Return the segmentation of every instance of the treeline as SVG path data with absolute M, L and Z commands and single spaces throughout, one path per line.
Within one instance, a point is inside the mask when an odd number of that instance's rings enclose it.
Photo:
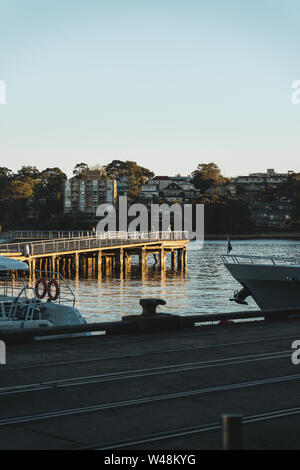
M 63 200 L 64 182 L 68 177 L 59 167 L 49 168 L 40 171 L 34 166 L 24 166 L 15 173 L 5 167 L 0 167 L 0 229 L 4 231 L 16 228 L 37 229 L 91 229 L 88 220 L 76 220 L 67 216 L 63 216 Z M 103 178 L 110 179 L 119 179 L 127 176 L 129 187 L 129 197 L 133 201 L 137 198 L 142 184 L 149 178 L 153 177 L 155 173 L 139 165 L 135 162 L 114 160 L 109 164 L 105 166 L 98 165 L 94 167 L 90 167 L 85 163 L 76 164 L 72 174 L 76 178 L 82 178 L 88 170 L 98 170 Z
M 95 223 L 95 218 L 81 217 L 75 217 L 71 215 L 63 215 L 63 194 L 64 182 L 67 178 L 66 174 L 57 167 L 44 169 L 40 172 L 35 166 L 24 166 L 15 173 L 5 167 L 0 167 L 0 228 L 4 231 L 19 228 L 38 230 L 39 229 L 81 229 L 90 230 Z M 207 194 L 208 189 L 224 185 L 231 180 L 222 176 L 220 170 L 215 163 L 201 163 L 191 175 L 194 187 L 199 190 L 192 203 L 205 203 L 205 233 L 210 234 L 239 234 L 248 233 L 253 230 L 247 204 L 241 199 L 218 193 Z M 132 203 L 138 200 L 142 184 L 155 175 L 152 171 L 139 165 L 135 162 L 114 160 L 106 166 L 98 165 L 91 168 L 85 163 L 79 163 L 75 165 L 73 172 L 74 178 L 82 178 L 88 170 L 97 170 L 103 178 L 116 179 L 127 177 L 129 186 L 129 201 Z
M 0 167 L 0 223 L 2 231 L 9 230 L 15 228 L 43 228 L 47 226 L 51 228 L 51 219 L 63 211 L 63 183 L 67 176 L 58 168 L 47 168 L 40 172 L 36 167 L 30 166 L 24 166 L 14 174 L 10 169 L 4 167 Z
M 214 163 L 200 163 L 195 171 L 192 172 L 192 182 L 195 188 L 200 190 L 200 195 L 194 202 L 204 204 L 205 208 L 205 234 L 216 235 L 230 234 L 234 235 L 251 233 L 254 229 L 251 219 L 247 203 L 241 199 L 231 196 L 229 192 L 220 195 L 220 188 L 231 182 L 231 178 L 226 178 L 222 176 L 220 168 Z M 214 192 L 208 195 L 210 188 L 214 188 Z
M 251 219 L 247 203 L 236 198 L 213 195 L 214 196 L 201 198 L 201 203 L 203 203 L 205 208 L 205 234 L 210 235 L 224 235 L 228 234 L 235 235 L 249 234 L 255 231 L 255 228 Z

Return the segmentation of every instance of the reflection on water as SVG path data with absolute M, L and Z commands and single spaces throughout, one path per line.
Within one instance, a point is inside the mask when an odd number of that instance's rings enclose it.
M 84 279 L 68 281 L 77 298 L 77 307 L 89 322 L 100 321 L 120 320 L 123 315 L 141 313 L 139 299 L 143 297 L 156 297 L 166 300 L 167 304 L 158 308 L 159 312 L 186 314 L 216 313 L 259 308 L 251 298 L 248 306 L 242 306 L 229 301 L 234 290 L 240 288 L 239 284 L 233 279 L 221 262 L 220 255 L 226 253 L 226 243 L 222 241 L 206 241 L 202 250 L 200 243 L 194 242 L 189 243 L 188 258 L 188 272 L 172 272 L 170 258 L 167 259 L 167 270 L 161 274 L 159 267 L 150 266 L 142 275 L 133 263 L 130 274 L 121 279 L 107 276 L 100 279 Z M 300 242 L 284 240 L 248 240 L 244 241 L 233 241 L 233 254 L 243 254 L 273 256 L 300 257 Z

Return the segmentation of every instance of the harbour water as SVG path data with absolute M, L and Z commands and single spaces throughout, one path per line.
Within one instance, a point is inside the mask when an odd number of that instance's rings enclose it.
M 107 276 L 100 279 L 81 279 L 68 281 L 77 298 L 77 308 L 82 312 L 89 322 L 120 320 L 123 315 L 141 313 L 139 299 L 143 297 L 163 298 L 168 303 L 164 306 L 158 308 L 158 312 L 184 315 L 227 312 L 241 310 L 254 310 L 258 308 L 254 301 L 250 298 L 248 306 L 242 306 L 229 301 L 234 290 L 239 289 L 240 285 L 234 280 L 223 265 L 219 255 L 226 253 L 226 241 L 206 241 L 203 246 L 197 241 L 190 243 L 188 249 L 188 266 L 186 272 L 172 272 L 170 260 L 167 260 L 167 269 L 162 274 L 158 267 L 152 266 L 142 275 L 139 271 L 137 265 L 132 265 L 131 274 L 126 276 L 122 279 Z M 232 242 L 233 249 L 232 254 L 242 254 L 293 257 L 300 257 L 300 241 L 286 240 L 245 240 Z

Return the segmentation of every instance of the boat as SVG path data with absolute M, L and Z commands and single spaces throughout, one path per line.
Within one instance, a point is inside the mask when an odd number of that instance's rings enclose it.
M 247 297 L 251 296 L 260 308 L 264 310 L 295 309 L 300 308 L 300 259 L 271 256 L 233 255 L 228 254 L 220 256 L 229 273 L 241 284 L 242 289 L 234 292 L 234 296 L 231 300 L 241 304 L 247 305 Z
M 85 319 L 75 306 L 76 300 L 75 296 L 65 279 L 58 273 L 52 273 L 40 271 L 36 271 L 30 272 L 27 264 L 18 260 L 0 256 L 0 331 L 24 328 L 50 328 L 55 326 L 76 325 L 86 323 Z

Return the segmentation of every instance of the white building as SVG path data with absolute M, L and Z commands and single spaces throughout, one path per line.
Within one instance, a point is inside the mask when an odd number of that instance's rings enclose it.
M 246 176 L 239 176 L 235 179 L 235 183 L 244 186 L 246 190 L 252 188 L 254 189 L 261 185 L 262 186 L 268 184 L 274 185 L 278 185 L 283 183 L 287 181 L 288 175 L 290 173 L 276 173 L 274 169 L 268 169 L 266 173 L 253 173 Z
M 156 197 L 167 201 L 171 201 L 174 199 L 178 200 L 182 200 L 187 197 L 191 197 L 192 194 L 196 193 L 195 187 L 191 183 L 192 178 L 187 176 L 188 177 L 177 177 L 161 176 L 157 176 L 153 178 L 148 180 L 142 187 L 140 195 L 144 198 L 150 200 Z

